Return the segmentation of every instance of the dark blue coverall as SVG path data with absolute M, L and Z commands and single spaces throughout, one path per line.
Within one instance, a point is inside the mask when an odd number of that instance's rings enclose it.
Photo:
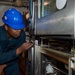
M 0 26 L 0 65 L 3 64 L 7 64 L 7 66 L 4 70 L 5 75 L 21 75 L 19 73 L 18 60 L 20 57 L 20 55 L 16 55 L 16 49 L 26 41 L 26 36 L 24 31 L 22 31 L 21 36 L 20 34 L 20 38 L 19 36 L 16 40 L 16 38 L 11 38 L 13 39 L 9 40 L 6 34 L 6 29 L 5 31 L 4 26 Z

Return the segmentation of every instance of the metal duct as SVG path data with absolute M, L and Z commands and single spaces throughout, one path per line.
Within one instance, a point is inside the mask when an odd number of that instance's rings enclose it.
M 67 3 L 66 7 L 65 8 L 60 10 L 56 12 L 51 15 L 46 16 L 39 19 L 36 17 L 37 13 L 37 3 L 35 7 L 36 7 L 35 10 L 36 11 L 35 15 L 36 13 L 35 18 L 36 16 L 35 23 L 35 28 L 34 26 L 35 31 L 35 35 L 71 35 L 73 39 L 74 37 L 74 33 L 75 35 L 74 31 L 75 27 L 74 29 L 75 25 L 75 5 L 74 7 L 75 3 L 75 0 L 68 0 Z

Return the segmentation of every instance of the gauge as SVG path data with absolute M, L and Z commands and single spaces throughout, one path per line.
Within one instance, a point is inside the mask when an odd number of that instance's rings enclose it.
M 63 9 L 65 6 L 67 2 L 67 0 L 56 0 L 56 5 L 57 9 Z

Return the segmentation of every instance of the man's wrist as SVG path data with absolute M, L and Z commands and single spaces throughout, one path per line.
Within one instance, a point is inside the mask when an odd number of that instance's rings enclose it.
M 3 64 L 4 69 L 6 67 L 8 66 L 5 64 Z
M 16 55 L 18 55 L 22 53 L 22 52 L 23 51 L 18 48 L 16 51 Z

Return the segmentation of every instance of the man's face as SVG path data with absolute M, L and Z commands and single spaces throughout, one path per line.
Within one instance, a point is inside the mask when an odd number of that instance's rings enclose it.
M 22 30 L 15 30 L 6 25 L 5 24 L 5 28 L 9 37 L 12 38 L 10 37 L 18 38 L 20 35 Z

